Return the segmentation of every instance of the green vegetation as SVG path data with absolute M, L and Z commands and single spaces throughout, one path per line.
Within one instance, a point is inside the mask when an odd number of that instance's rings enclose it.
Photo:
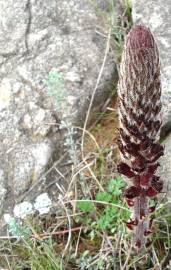
M 33 216 L 28 217 L 26 221 L 12 220 L 10 228 L 11 236 L 0 239 L 1 252 L 0 255 L 0 267 L 6 269 L 25 270 L 23 269 L 34 270 L 41 270 L 45 269 L 49 270 L 62 269 L 90 269 L 94 270 L 103 269 L 113 269 L 114 266 L 117 269 L 140 269 L 152 269 L 158 263 L 167 267 L 160 269 L 169 269 L 167 266 L 170 259 L 171 242 L 170 238 L 171 222 L 171 214 L 168 206 L 171 202 L 166 201 L 160 204 L 154 217 L 152 247 L 148 252 L 149 256 L 145 250 L 140 254 L 133 253 L 129 256 L 130 233 L 123 222 L 129 219 L 130 213 L 127 206 L 123 201 L 122 191 L 125 186 L 124 180 L 119 176 L 106 181 L 103 192 L 89 182 L 89 197 L 84 197 L 80 192 L 79 199 L 73 200 L 63 201 L 63 205 L 66 205 L 68 215 L 65 214 L 66 209 L 61 209 L 60 216 L 52 215 L 48 227 L 43 223 L 40 222 L 39 217 Z M 123 265 L 127 259 L 127 268 Z M 153 199 L 150 204 L 155 205 Z M 76 210 L 73 203 L 73 202 L 76 202 Z M 123 268 L 119 268 L 121 264 Z M 59 208 L 61 206 L 59 201 Z
M 49 95 L 53 97 L 55 101 L 56 101 L 55 106 L 58 112 L 62 110 L 62 106 L 63 102 L 66 102 L 66 98 L 68 94 L 66 89 L 65 87 L 65 83 L 63 73 L 55 71 L 50 71 L 48 75 L 48 79 L 45 82 L 46 86 L 47 85 L 49 93 Z
M 109 230 L 113 232 L 117 230 L 118 226 L 122 226 L 123 222 L 129 218 L 129 211 L 126 205 L 122 201 L 121 197 L 122 193 L 122 188 L 124 187 L 124 183 L 122 178 L 118 177 L 119 178 L 109 180 L 109 182 L 106 191 L 100 191 L 95 194 L 95 200 L 86 201 L 84 200 L 77 202 L 77 208 L 81 210 L 83 214 L 86 213 L 86 215 L 82 215 L 77 217 L 76 221 L 79 223 L 85 224 L 95 231 L 104 230 Z

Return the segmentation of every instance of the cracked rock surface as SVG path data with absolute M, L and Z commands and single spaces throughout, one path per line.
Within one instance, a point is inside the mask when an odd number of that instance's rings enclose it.
M 159 168 L 159 173 L 161 177 L 164 182 L 164 192 L 166 192 L 167 198 L 170 199 L 171 197 L 171 133 L 168 137 L 167 135 L 166 141 L 165 139 L 163 143 L 165 146 L 165 154 L 160 160 L 161 166 Z
M 58 127 L 59 121 L 70 115 L 70 123 L 79 124 L 84 122 L 86 111 L 102 64 L 105 51 L 106 41 L 105 35 L 100 35 L 101 29 L 107 32 L 108 28 L 103 23 L 95 8 L 89 0 L 38 0 L 7 0 L 0 0 L 0 7 L 0 122 L 0 215 L 9 211 L 10 207 L 21 201 L 20 197 L 36 182 L 45 171 L 54 153 L 59 159 L 58 150 L 62 145 L 61 134 Z M 109 53 L 100 83 L 96 93 L 94 106 L 98 106 L 103 103 L 111 91 L 116 74 L 116 68 L 113 58 Z M 106 1 L 100 0 L 99 5 L 104 11 L 108 10 Z

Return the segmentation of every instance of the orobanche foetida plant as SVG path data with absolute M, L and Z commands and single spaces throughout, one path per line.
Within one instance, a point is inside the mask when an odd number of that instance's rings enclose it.
M 122 161 L 118 166 L 118 171 L 129 179 L 129 185 L 125 190 L 124 195 L 128 204 L 133 209 L 131 220 L 126 222 L 127 227 L 133 231 L 133 244 L 136 250 L 149 245 L 148 237 L 152 231 L 152 220 L 151 215 L 155 210 L 155 206 L 149 206 L 149 198 L 152 198 L 162 191 L 163 183 L 159 176 L 155 175 L 157 169 L 159 165 L 158 161 L 159 157 L 163 155 L 164 147 L 157 142 L 162 122 L 161 119 L 161 94 L 160 71 L 159 54 L 158 49 L 152 34 L 149 29 L 144 26 L 138 25 L 132 28 L 126 39 L 120 67 L 120 73 L 118 89 L 119 103 L 119 120 L 120 124 L 118 145 L 121 155 Z

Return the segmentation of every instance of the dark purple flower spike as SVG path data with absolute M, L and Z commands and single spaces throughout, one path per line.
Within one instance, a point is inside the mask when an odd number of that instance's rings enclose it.
M 155 207 L 149 207 L 149 198 L 153 197 L 162 191 L 163 183 L 158 176 L 154 175 L 159 165 L 157 161 L 164 153 L 164 147 L 157 142 L 162 122 L 161 119 L 161 110 L 162 106 L 161 99 L 160 69 L 158 48 L 149 29 L 140 25 L 133 27 L 127 36 L 121 62 L 119 83 L 118 87 L 119 105 L 119 118 L 120 124 L 118 144 L 122 159 L 122 161 L 118 166 L 118 172 L 129 178 L 130 186 L 125 190 L 124 195 L 128 204 L 133 210 L 133 216 L 131 220 L 126 222 L 127 227 L 133 231 L 133 237 L 134 247 L 139 250 L 143 247 L 149 246 L 150 241 L 145 239 L 151 234 L 151 219 L 150 215 L 155 211 Z

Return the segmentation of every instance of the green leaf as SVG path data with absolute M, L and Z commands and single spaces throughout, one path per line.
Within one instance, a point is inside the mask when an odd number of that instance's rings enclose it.
M 84 212 L 91 212 L 94 208 L 94 206 L 92 202 L 90 201 L 79 201 L 79 203 L 78 201 L 76 205 L 77 207 L 77 208 Z
M 112 195 L 106 192 L 98 192 L 96 195 L 96 200 L 99 201 L 110 202 L 112 198 Z
M 121 190 L 125 185 L 124 181 L 123 181 L 122 177 L 118 177 L 114 179 L 111 179 L 108 185 L 108 192 L 112 193 L 113 195 L 118 196 L 122 194 L 122 190 Z
M 83 258 L 88 256 L 90 252 L 89 250 L 85 250 L 82 255 Z
M 98 225 L 100 229 L 107 229 L 113 226 L 117 226 L 116 220 L 118 213 L 117 209 L 114 208 L 110 206 L 107 206 L 101 215 L 97 222 Z

